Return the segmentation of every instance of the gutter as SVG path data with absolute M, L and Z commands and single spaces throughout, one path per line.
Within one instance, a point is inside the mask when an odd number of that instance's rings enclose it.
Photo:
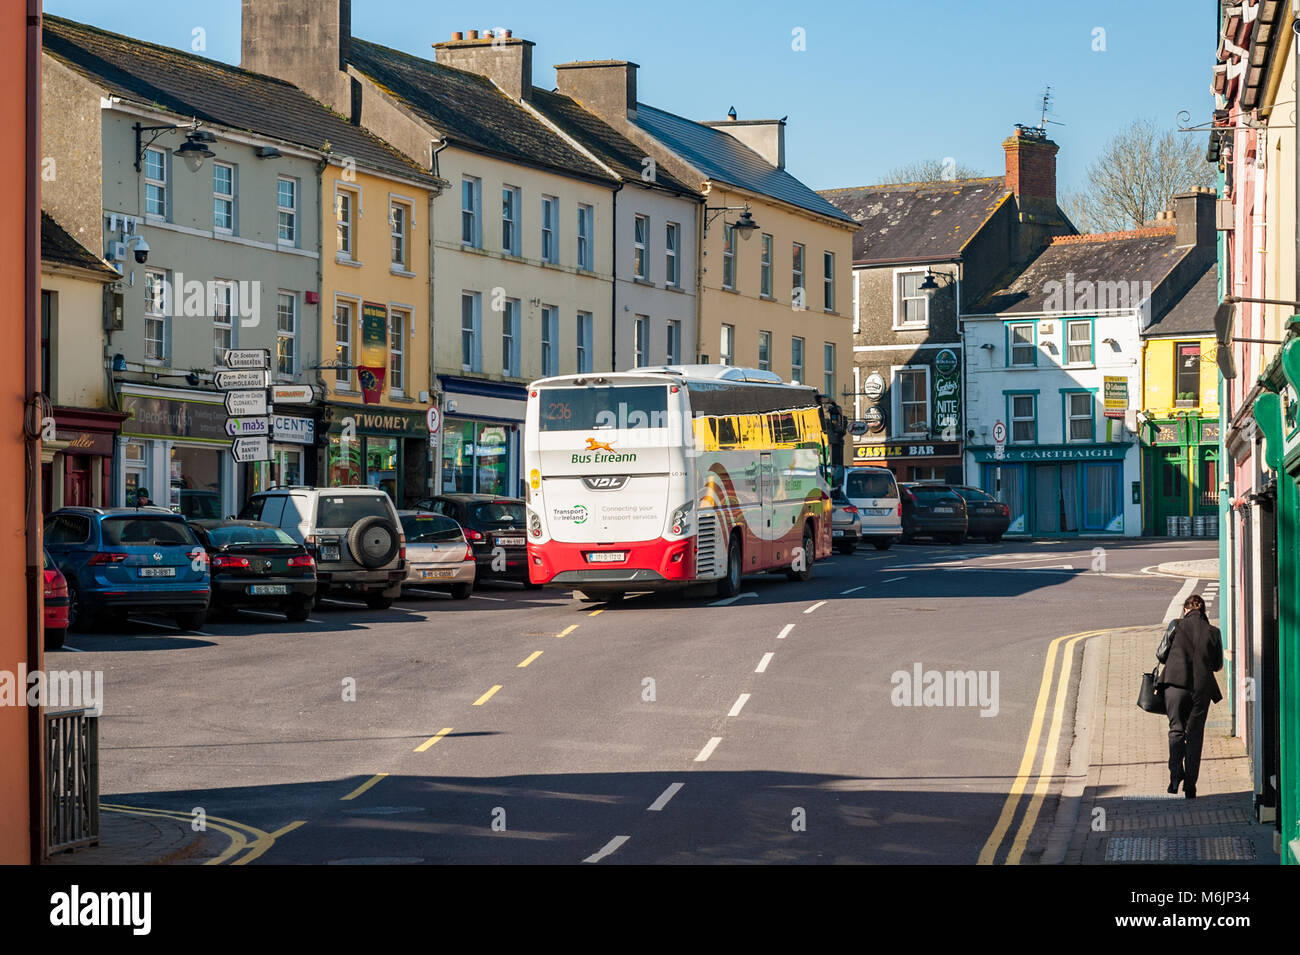
M 36 669 L 43 669 L 43 540 L 41 514 L 42 489 L 40 416 L 48 403 L 41 400 L 39 307 L 40 285 L 40 177 L 35 172 L 40 168 L 42 97 L 41 70 L 42 44 L 42 0 L 27 0 L 25 140 L 26 166 L 24 211 L 25 219 L 23 343 L 24 390 L 27 396 L 24 412 L 24 461 L 27 490 L 24 511 L 26 660 Z M 44 815 L 45 766 L 44 761 L 44 706 L 28 706 L 27 760 L 29 815 L 29 854 L 32 865 L 42 864 L 46 853 Z
M 625 183 L 620 178 L 612 190 L 612 244 L 613 250 L 611 292 L 611 361 L 610 372 L 617 371 L 617 324 L 618 320 L 617 301 L 618 282 L 619 278 L 617 262 L 618 244 L 617 198 Z M 633 350 L 635 355 L 635 341 L 633 341 Z M 635 324 L 632 331 L 635 337 Z M 593 244 L 596 236 L 592 234 Z M 594 247 L 593 250 L 593 265 L 594 263 Z

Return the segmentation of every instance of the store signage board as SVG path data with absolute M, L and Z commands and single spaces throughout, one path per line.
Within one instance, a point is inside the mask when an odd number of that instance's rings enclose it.
M 244 437 L 267 436 L 270 430 L 268 419 L 264 417 L 231 417 L 226 420 L 225 426 L 227 434 L 233 437 Z
M 311 418 L 282 415 L 273 415 L 271 420 L 272 430 L 271 436 L 273 441 L 309 445 L 315 442 L 315 421 Z
M 214 381 L 217 389 L 224 391 L 254 389 L 264 389 L 270 385 L 270 376 L 268 371 L 255 369 L 218 371 L 214 374 Z
M 275 385 L 271 388 L 272 393 L 271 400 L 273 404 L 304 404 L 311 403 L 315 397 L 314 388 L 310 385 Z
M 232 369 L 270 369 L 270 354 L 268 349 L 231 349 L 226 351 L 223 360 L 226 367 Z
M 225 400 L 225 406 L 228 417 L 236 417 L 264 416 L 268 413 L 267 398 L 267 392 L 263 390 L 249 390 L 245 391 L 231 391 L 226 393 Z
M 240 437 L 233 441 L 231 449 L 234 460 L 238 463 L 249 463 L 270 460 L 268 439 L 264 437 Z

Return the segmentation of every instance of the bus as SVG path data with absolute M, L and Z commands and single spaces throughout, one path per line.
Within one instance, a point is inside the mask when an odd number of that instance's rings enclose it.
M 774 373 L 719 365 L 676 365 L 614 373 L 561 376 L 533 381 L 528 390 L 524 442 L 529 581 L 576 590 L 589 600 L 617 599 L 629 592 L 679 589 L 713 583 L 722 597 L 738 595 L 743 575 L 783 571 L 793 580 L 809 580 L 815 561 L 830 556 L 832 544 L 827 442 L 817 390 L 783 383 Z

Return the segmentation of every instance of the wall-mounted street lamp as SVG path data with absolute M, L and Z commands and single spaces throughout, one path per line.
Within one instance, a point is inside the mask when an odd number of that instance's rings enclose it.
M 753 220 L 748 204 L 741 206 L 705 207 L 706 216 L 705 229 L 706 233 L 710 224 L 719 215 L 729 212 L 742 212 L 734 223 L 729 223 L 742 239 L 747 239 L 759 225 Z
M 176 154 L 181 157 L 191 172 L 198 172 L 205 158 L 213 158 L 216 154 L 207 148 L 207 144 L 215 142 L 216 138 L 210 131 L 200 129 L 200 122 L 196 119 L 189 124 L 176 124 L 153 126 L 144 126 L 138 122 L 134 124 L 136 150 L 134 166 L 137 172 L 141 171 L 145 151 L 166 131 L 185 129 L 191 130 L 186 135 L 186 141 L 176 150 Z M 153 133 L 146 143 L 144 133 Z
M 934 273 L 928 266 L 926 270 L 926 275 L 923 281 L 920 285 L 919 290 L 931 296 L 942 287 L 937 280 L 941 275 L 944 280 L 944 285 L 951 285 L 954 280 L 954 276 L 949 273 Z

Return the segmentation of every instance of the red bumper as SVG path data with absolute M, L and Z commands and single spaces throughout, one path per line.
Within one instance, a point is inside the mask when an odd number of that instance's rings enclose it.
M 694 538 L 681 540 L 658 540 L 611 545 L 551 541 L 540 545 L 529 542 L 527 546 L 529 578 L 532 583 L 544 584 L 551 582 L 557 574 L 572 571 L 594 572 L 608 569 L 610 581 L 624 580 L 630 571 L 643 571 L 655 574 L 667 581 L 689 582 L 695 578 L 694 551 Z M 626 556 L 622 561 L 592 562 L 587 556 L 594 553 L 622 551 Z M 591 575 L 590 580 L 597 581 L 599 577 Z

